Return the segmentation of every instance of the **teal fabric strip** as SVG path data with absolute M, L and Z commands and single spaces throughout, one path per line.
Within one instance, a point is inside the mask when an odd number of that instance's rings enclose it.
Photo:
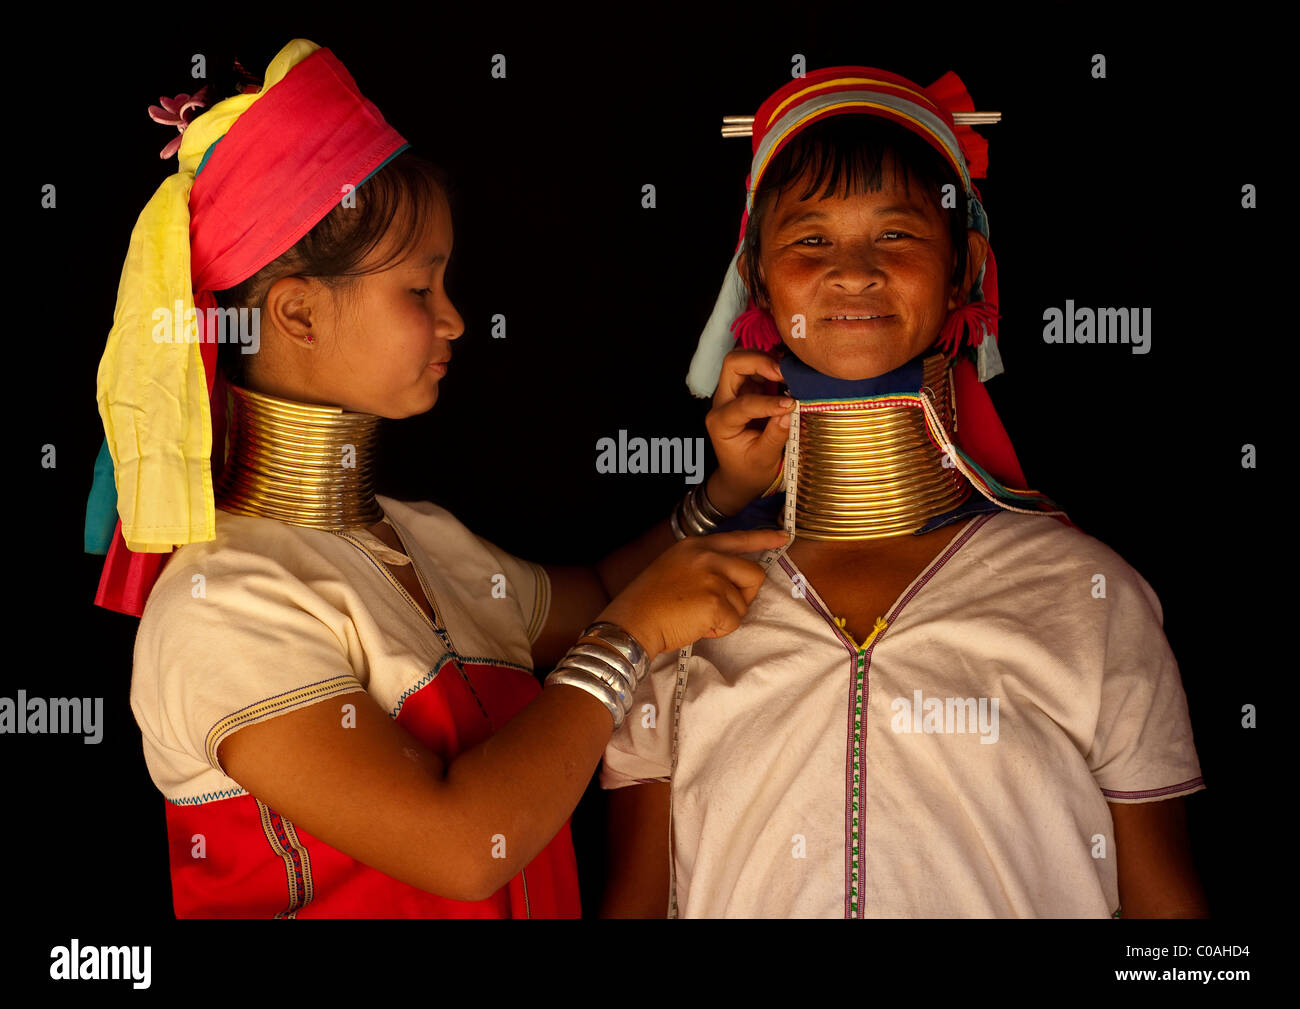
M 95 462 L 93 482 L 87 505 L 84 532 L 84 549 L 86 553 L 104 555 L 108 553 L 116 527 L 117 517 L 117 499 L 112 458 L 106 437 Z
M 394 158 L 399 154 L 411 147 L 410 143 L 406 142 L 400 146 L 358 184 L 358 188 L 372 177 Z
M 196 179 L 213 153 L 215 148 L 222 138 L 217 138 L 208 148 L 195 172 Z

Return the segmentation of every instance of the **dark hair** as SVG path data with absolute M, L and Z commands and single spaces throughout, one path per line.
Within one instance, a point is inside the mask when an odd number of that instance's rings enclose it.
M 745 277 L 757 303 L 769 297 L 759 275 L 762 224 L 781 193 L 808 171 L 809 179 L 799 199 L 807 199 L 824 186 L 822 200 L 839 193 L 843 187 L 848 195 L 881 189 L 884 159 L 889 155 L 896 175 L 901 174 L 905 188 L 910 194 L 910 179 L 919 182 L 942 212 L 946 212 L 957 261 L 951 282 L 958 285 L 965 274 L 967 259 L 967 198 L 959 177 L 940 153 L 911 131 L 879 117 L 860 115 L 836 115 L 818 122 L 799 133 L 772 160 L 761 179 L 746 226 L 743 250 L 745 257 Z M 942 208 L 941 187 L 948 184 L 956 186 L 956 207 Z
M 213 294 L 220 308 L 247 307 L 264 310 L 267 293 L 274 282 L 289 276 L 317 278 L 337 296 L 352 291 L 360 277 L 380 271 L 403 257 L 423 233 L 439 192 L 451 199 L 451 179 L 442 168 L 407 149 L 392 159 L 354 191 L 356 207 L 336 206 L 291 248 L 238 285 Z M 247 356 L 236 341 L 220 343 L 217 362 L 228 383 L 245 385 Z M 413 208 L 402 234 L 397 234 L 390 254 L 382 261 L 362 270 L 359 265 L 389 231 L 403 206 Z

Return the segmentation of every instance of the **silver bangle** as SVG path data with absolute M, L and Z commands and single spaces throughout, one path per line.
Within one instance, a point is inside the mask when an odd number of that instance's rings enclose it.
M 682 527 L 694 535 L 706 535 L 712 532 L 712 526 L 704 517 L 696 506 L 694 488 L 684 496 L 681 503 Z
M 677 515 L 679 506 L 675 504 L 670 514 L 670 525 L 675 539 L 679 541 L 684 539 L 688 536 L 681 528 Z
M 712 503 L 707 494 L 706 482 L 702 482 L 693 489 L 695 496 L 695 505 L 705 521 L 712 523 L 715 527 L 725 521 L 730 517 L 723 513 Z
M 634 684 L 639 685 L 648 671 L 649 657 L 646 651 L 636 638 L 620 626 L 608 621 L 597 621 L 590 625 L 581 636 L 595 638 L 615 649 L 633 668 L 635 675 Z
M 621 682 L 625 684 L 630 692 L 634 690 L 638 682 L 635 669 L 625 656 L 615 650 L 608 644 L 579 643 L 571 647 L 559 664 L 564 664 L 572 657 L 585 656 L 613 669 Z
M 607 683 L 587 673 L 569 668 L 557 668 L 548 675 L 544 685 L 567 685 L 582 689 L 603 703 L 611 715 L 614 729 L 618 729 L 624 720 L 625 714 L 612 689 Z
M 626 676 L 604 657 L 596 657 L 590 654 L 581 653 L 571 649 L 569 653 L 562 659 L 557 668 L 568 668 L 590 673 L 607 683 L 616 694 L 625 711 L 630 709 L 635 688 L 630 676 Z M 594 652 L 598 646 L 589 646 Z
M 702 522 L 697 512 L 692 506 L 691 492 L 688 492 L 678 504 L 677 510 L 679 525 L 688 536 L 700 536 L 709 534 L 712 530 Z
M 692 506 L 692 492 L 688 492 L 678 505 L 677 510 L 678 520 L 681 527 L 688 535 L 695 536 L 707 535 L 712 530 L 704 524 L 698 513 Z
M 690 512 L 690 508 L 686 507 L 686 503 L 690 498 L 690 494 L 677 503 L 677 522 L 686 536 L 706 536 L 708 530 L 700 524 Z
M 728 517 L 719 510 L 710 502 L 704 489 L 705 485 L 701 483 L 692 488 L 685 496 L 679 506 L 680 514 L 680 523 L 682 528 L 693 535 L 707 535 L 715 531 Z

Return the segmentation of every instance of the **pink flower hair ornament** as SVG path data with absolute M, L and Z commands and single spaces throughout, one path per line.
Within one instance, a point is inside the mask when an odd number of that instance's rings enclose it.
M 153 120 L 161 124 L 176 126 L 178 133 L 159 154 L 160 158 L 167 159 L 178 152 L 185 131 L 195 114 L 194 110 L 205 108 L 208 88 L 206 85 L 194 94 L 180 94 L 170 99 L 164 96 L 160 97 L 161 107 L 157 105 L 150 105 L 147 112 Z

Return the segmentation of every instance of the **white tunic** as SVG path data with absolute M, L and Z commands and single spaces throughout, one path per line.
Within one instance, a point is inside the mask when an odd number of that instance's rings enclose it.
M 1177 664 L 1163 632 L 1161 605 L 1148 583 L 1108 546 L 1049 517 L 1000 512 L 973 518 L 883 614 L 886 625 L 862 651 L 839 629 L 817 593 L 786 556 L 777 560 L 737 632 L 695 644 L 681 714 L 676 771 L 671 766 L 676 653 L 659 656 L 639 689 L 633 711 L 605 752 L 600 782 L 605 789 L 672 778 L 676 892 L 682 917 L 895 917 L 1110 916 L 1119 906 L 1112 821 L 1106 801 L 1141 802 L 1191 793 L 1204 788 Z
M 145 760 L 155 785 L 172 802 L 194 803 L 246 793 L 221 767 L 216 755 L 221 742 L 240 728 L 342 694 L 365 690 L 397 720 L 409 701 L 432 683 L 451 658 L 513 668 L 532 678 L 531 646 L 549 616 L 550 586 L 545 570 L 474 534 L 445 509 L 428 502 L 403 502 L 377 495 L 377 501 L 409 547 L 436 609 L 437 631 L 380 562 L 386 549 L 375 537 L 298 527 L 270 519 L 219 512 L 216 539 L 180 547 L 162 572 L 147 601 L 135 642 L 131 705 L 142 733 Z

